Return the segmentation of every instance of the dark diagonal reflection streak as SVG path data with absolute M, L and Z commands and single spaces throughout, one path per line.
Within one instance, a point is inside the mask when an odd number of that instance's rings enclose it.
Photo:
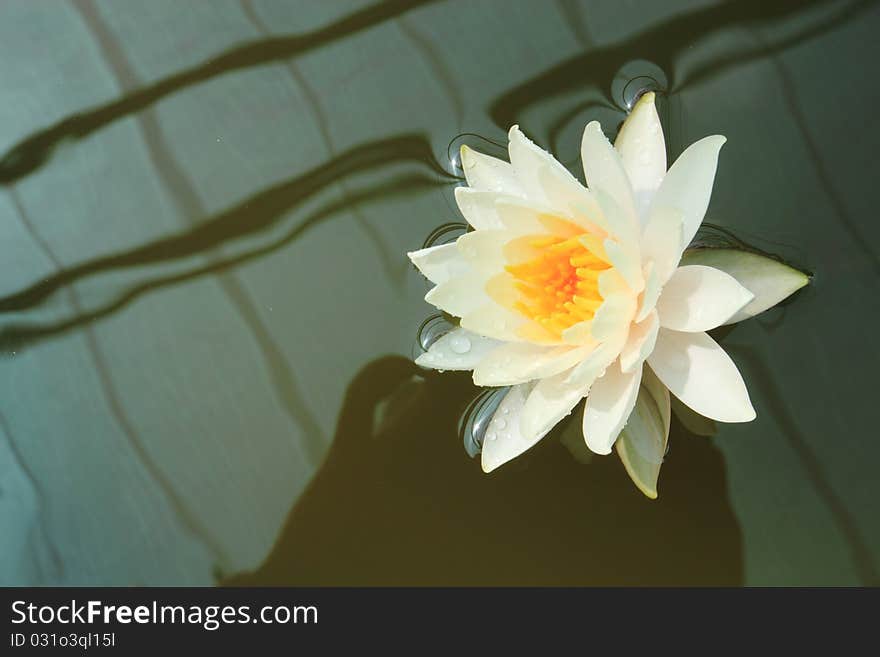
M 298 177 L 277 184 L 186 230 L 122 252 L 94 258 L 69 267 L 26 288 L 0 299 L 0 312 L 18 311 L 37 306 L 61 287 L 98 273 L 171 261 L 196 255 L 236 240 L 263 233 L 281 221 L 287 211 L 342 178 L 359 172 L 370 171 L 397 162 L 423 163 L 444 179 L 455 180 L 437 161 L 426 138 L 422 135 L 404 135 L 375 141 L 351 148 L 325 163 Z
M 411 174 L 393 179 L 389 182 L 360 192 L 353 192 L 349 199 L 332 202 L 310 215 L 276 241 L 231 257 L 171 275 L 157 277 L 133 286 L 108 303 L 95 310 L 86 311 L 56 322 L 46 323 L 22 323 L 9 325 L 0 330 L 0 351 L 20 349 L 46 339 L 74 330 L 102 319 L 115 313 L 145 294 L 176 285 L 204 276 L 217 274 L 270 254 L 286 246 L 303 235 L 310 228 L 322 221 L 345 210 L 351 200 L 363 203 L 378 199 L 386 199 L 394 195 L 422 191 L 438 185 L 435 178 L 422 174 Z
M 188 87 L 201 83 L 223 74 L 302 54 L 374 26 L 434 0 L 389 0 L 354 12 L 325 27 L 303 35 L 281 36 L 245 44 L 231 49 L 195 66 L 166 77 L 110 102 L 67 117 L 55 124 L 31 135 L 12 147 L 0 160 L 0 184 L 9 184 L 30 174 L 50 158 L 56 146 L 67 140 L 79 140 L 126 116 L 136 113 L 166 97 Z
M 639 56 L 647 57 L 669 74 L 671 88 L 677 87 L 674 75 L 676 58 L 686 49 L 702 38 L 726 28 L 738 25 L 769 24 L 801 14 L 805 10 L 817 5 L 832 4 L 829 0 L 780 0 L 772 3 L 730 1 L 673 16 L 623 40 L 570 57 L 536 77 L 521 83 L 498 97 L 490 104 L 489 113 L 499 127 L 504 128 L 518 122 L 518 118 L 523 111 L 534 103 L 575 89 L 596 88 L 611 102 L 607 88 L 617 71 L 629 61 Z M 871 4 L 872 0 L 847 4 L 833 22 L 826 18 L 802 33 L 786 40 L 781 47 L 787 47 L 804 39 L 813 37 L 856 15 Z M 716 70 L 736 64 L 739 60 L 737 55 L 729 55 L 714 64 Z M 702 74 L 706 75 L 714 69 L 706 68 Z

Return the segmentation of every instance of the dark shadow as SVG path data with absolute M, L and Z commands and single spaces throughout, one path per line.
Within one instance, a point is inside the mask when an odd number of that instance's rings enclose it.
M 395 162 L 407 162 L 426 165 L 435 173 L 451 181 L 455 180 L 437 161 L 426 138 L 421 135 L 404 135 L 375 141 L 354 147 L 303 175 L 277 184 L 248 198 L 229 209 L 179 233 L 158 239 L 127 251 L 98 257 L 64 269 L 22 290 L 0 298 L 0 312 L 19 311 L 38 305 L 54 292 L 85 277 L 113 270 L 155 264 L 197 255 L 232 241 L 262 233 L 277 224 L 289 210 L 331 184 L 358 172 L 371 171 Z
M 226 584 L 255 585 L 738 585 L 743 581 L 741 534 L 727 497 L 724 466 L 720 452 L 706 439 L 674 435 L 674 454 L 663 467 L 660 500 L 651 502 L 634 489 L 617 457 L 599 458 L 588 466 L 578 464 L 552 434 L 535 449 L 488 476 L 464 452 L 457 428 L 458 417 L 476 390 L 467 374 L 426 374 L 402 357 L 385 357 L 366 366 L 349 386 L 332 446 L 323 467 L 292 510 L 271 554 L 257 571 L 231 578 Z M 413 388 L 403 405 L 392 403 L 402 386 Z
M 136 113 L 174 93 L 226 73 L 289 58 L 318 48 L 374 26 L 434 0 L 389 0 L 354 12 L 325 27 L 303 35 L 282 36 L 260 40 L 233 48 L 202 63 L 169 76 L 107 103 L 70 116 L 49 127 L 31 135 L 15 145 L 0 158 L 0 184 L 8 185 L 30 174 L 49 159 L 58 145 L 67 140 L 78 140 L 124 117 Z
M 779 0 L 771 3 L 738 1 L 734 0 L 671 17 L 627 38 L 604 47 L 592 49 L 566 59 L 540 75 L 518 85 L 496 98 L 489 107 L 489 114 L 498 127 L 503 129 L 518 122 L 519 115 L 532 104 L 575 89 L 594 88 L 603 93 L 609 102 L 613 102 L 608 89 L 616 72 L 632 59 L 645 58 L 656 64 L 669 75 L 669 87 L 676 90 L 680 86 L 674 78 L 675 60 L 682 52 L 700 39 L 727 27 L 767 24 L 801 13 L 806 9 L 824 4 L 835 5 L 829 0 Z M 777 44 L 753 51 L 724 56 L 700 68 L 697 73 L 699 79 L 732 66 L 791 46 L 805 39 L 814 37 L 853 17 L 872 4 L 872 0 L 851 3 L 833 19 L 824 19 L 820 23 Z
M 278 251 L 303 235 L 316 224 L 342 212 L 353 202 L 360 203 L 431 188 L 437 185 L 436 179 L 423 175 L 414 174 L 395 178 L 389 182 L 363 191 L 352 191 L 345 199 L 327 204 L 298 223 L 285 234 L 265 245 L 248 250 L 231 257 L 214 259 L 210 263 L 177 273 L 149 279 L 128 288 L 109 302 L 93 310 L 84 311 L 80 309 L 70 317 L 51 322 L 10 324 L 0 329 L 0 352 L 20 350 L 35 343 L 91 324 L 114 314 L 143 295 L 205 276 L 218 274 Z M 280 382 L 290 386 L 288 372 L 275 372 Z M 278 364 L 269 368 L 274 372 Z

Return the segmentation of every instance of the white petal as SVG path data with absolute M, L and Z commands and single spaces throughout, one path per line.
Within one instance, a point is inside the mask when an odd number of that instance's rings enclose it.
M 485 357 L 474 369 L 473 382 L 479 386 L 495 386 L 516 385 L 530 380 L 552 376 L 569 369 L 585 358 L 593 347 L 547 346 L 520 342 L 501 344 L 489 353 Z
M 628 335 L 628 330 L 625 330 L 595 347 L 585 359 L 571 370 L 568 375 L 568 382 L 575 385 L 579 384 L 588 387 L 598 378 L 602 376 L 610 364 L 619 357 Z
M 711 419 L 723 422 L 746 422 L 755 419 L 755 412 L 751 404 L 745 384 L 733 361 L 711 337 L 704 333 L 684 333 L 661 328 L 654 350 L 648 358 L 648 363 L 661 381 L 672 393 L 693 410 Z
M 562 331 L 562 338 L 565 343 L 572 345 L 590 345 L 593 347 L 597 346 L 597 341 L 593 338 L 592 329 L 592 320 L 586 320 L 575 324 Z
M 570 414 L 575 405 L 586 395 L 590 385 L 575 384 L 566 382 L 571 371 L 567 371 L 552 377 L 541 379 L 529 395 L 522 412 L 520 423 L 520 430 L 524 438 L 535 442 L 552 429 L 561 419 Z
M 496 203 L 496 212 L 501 222 L 506 229 L 520 235 L 535 234 L 551 234 L 566 238 L 581 234 L 583 230 L 580 226 L 560 216 L 553 210 L 545 206 L 538 205 L 529 200 L 511 199 L 499 199 Z
M 504 341 L 524 341 L 517 331 L 527 320 L 523 317 L 512 312 L 490 300 L 485 304 L 461 316 L 460 325 L 474 333 Z
M 615 148 L 620 154 L 624 169 L 627 173 L 632 189 L 636 210 L 644 222 L 653 196 L 660 185 L 666 172 L 666 148 L 661 124 L 656 109 L 654 92 L 649 92 L 642 95 L 625 121 L 615 141 Z
M 484 291 L 485 280 L 472 273 L 450 279 L 436 286 L 426 294 L 425 300 L 439 309 L 458 317 L 462 317 L 486 304 L 491 301 Z
M 664 287 L 656 308 L 659 315 L 661 326 L 678 331 L 698 332 L 712 329 L 724 323 L 754 298 L 753 294 L 741 285 L 731 276 L 717 269 L 700 265 L 692 265 L 678 268 Z
M 598 122 L 594 121 L 586 126 L 583 137 L 581 151 L 585 175 L 588 188 L 594 193 L 601 191 L 611 196 L 626 218 L 636 226 L 640 225 L 634 204 L 631 185 L 619 154 L 609 142 L 602 131 Z
M 547 165 L 538 170 L 538 180 L 548 200 L 548 205 L 565 215 L 571 216 L 572 220 L 586 230 L 596 231 L 596 229 L 607 230 L 602 210 L 595 198 L 584 186 L 561 165 L 554 167 Z
M 636 310 L 636 298 L 628 294 L 615 294 L 605 298 L 595 313 L 591 325 L 591 336 L 598 341 L 605 341 L 610 339 L 621 332 L 625 332 L 627 327 L 632 320 Z
M 638 251 L 627 247 L 611 239 L 606 239 L 603 244 L 608 258 L 615 269 L 619 272 L 626 282 L 631 291 L 635 293 L 641 292 L 644 288 L 645 283 L 643 277 L 641 263 L 639 256 Z
M 703 220 L 710 198 L 716 170 L 719 151 L 727 139 L 722 136 L 711 136 L 702 139 L 688 147 L 679 157 L 668 171 L 655 195 L 652 206 L 657 208 L 666 207 L 679 209 L 683 214 L 681 249 L 685 248 L 690 242 Z
M 681 211 L 673 208 L 654 206 L 651 211 L 648 222 L 642 235 L 641 244 L 641 255 L 643 263 L 652 262 L 661 287 L 669 278 L 675 270 L 681 257 L 682 251 L 682 227 L 683 215 Z
M 481 459 L 482 470 L 487 473 L 493 470 L 523 453 L 539 441 L 543 434 L 525 438 L 520 430 L 521 416 L 525 402 L 534 387 L 534 383 L 525 383 L 511 388 L 497 409 L 490 423 L 483 441 Z
M 504 230 L 475 230 L 467 233 L 458 238 L 455 243 L 461 258 L 470 268 L 482 270 L 489 274 L 494 274 L 503 270 L 507 262 L 503 252 L 505 243 L 516 236 L 512 232 Z
M 423 367 L 442 370 L 471 370 L 494 349 L 501 345 L 499 341 L 481 336 L 461 328 L 457 328 L 442 336 L 431 345 L 428 351 L 418 357 L 415 363 Z
M 717 427 L 714 421 L 696 412 L 675 397 L 671 399 L 671 410 L 685 429 L 691 433 L 698 436 L 710 437 L 717 434 Z
M 662 290 L 662 284 L 659 277 L 655 272 L 654 263 L 648 260 L 644 268 L 643 274 L 645 282 L 645 287 L 640 297 L 640 306 L 635 318 L 635 322 L 642 322 L 654 309 Z
M 511 196 L 494 192 L 477 190 L 467 187 L 462 186 L 455 188 L 454 194 L 457 204 L 465 220 L 474 228 L 478 230 L 495 229 L 500 229 L 504 227 L 498 217 L 495 205 L 496 201 L 502 198 L 516 198 Z
M 428 280 L 435 284 L 442 283 L 467 272 L 469 268 L 466 261 L 459 252 L 454 242 L 431 247 L 407 253 L 411 261 Z
M 652 499 L 657 498 L 657 482 L 668 442 L 670 423 L 670 396 L 668 391 L 659 381 L 648 367 L 643 369 L 642 382 L 635 406 L 615 445 L 616 450 L 631 479 L 646 496 Z
M 755 295 L 754 299 L 725 322 L 731 324 L 756 315 L 772 307 L 808 283 L 810 278 L 805 274 L 774 259 L 739 249 L 705 248 L 686 251 L 681 264 L 705 265 L 714 267 L 731 275 L 742 285 Z
M 627 341 L 621 352 L 620 358 L 621 370 L 625 373 L 631 372 L 648 357 L 654 348 L 660 326 L 657 311 L 651 311 L 643 321 L 631 325 Z
M 604 299 L 614 295 L 633 295 L 624 277 L 615 269 L 608 269 L 599 275 L 597 280 L 600 296 Z
M 622 373 L 617 362 L 608 367 L 606 373 L 593 384 L 588 394 L 583 421 L 583 432 L 587 446 L 596 454 L 609 454 L 614 443 L 627 420 L 635 404 L 640 385 L 642 370 L 641 364 L 631 373 Z
M 496 192 L 518 196 L 523 196 L 523 190 L 511 164 L 502 160 L 481 153 L 462 145 L 461 152 L 461 163 L 469 187 L 475 190 Z
M 538 174 L 541 167 L 558 165 L 555 159 L 547 152 L 536 145 L 521 132 L 518 126 L 514 124 L 509 131 L 509 153 L 510 161 L 527 198 L 546 204 L 549 200 L 540 182 Z
M 640 227 L 631 214 L 625 212 L 613 196 L 601 189 L 595 189 L 593 193 L 601 209 L 604 221 L 604 226 L 610 235 L 638 252 L 640 244 Z

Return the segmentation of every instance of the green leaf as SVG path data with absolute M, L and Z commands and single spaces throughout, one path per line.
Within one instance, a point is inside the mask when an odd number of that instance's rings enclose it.
M 748 251 L 729 248 L 696 248 L 687 250 L 681 259 L 681 265 L 706 265 L 722 270 L 730 275 L 755 295 L 753 300 L 725 323 L 730 324 L 752 317 L 774 306 L 804 286 L 809 282 L 809 276 L 802 272 L 772 258 Z
M 657 486 L 660 469 L 667 447 L 670 423 L 670 394 L 649 368 L 645 367 L 643 372 L 641 385 L 635 406 L 624 428 L 615 444 L 617 452 L 628 474 L 637 487 L 649 498 L 656 499 L 658 495 Z

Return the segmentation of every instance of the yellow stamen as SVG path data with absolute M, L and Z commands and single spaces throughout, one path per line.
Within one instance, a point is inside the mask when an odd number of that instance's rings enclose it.
M 584 240 L 584 233 L 568 238 L 553 236 L 537 236 L 527 242 L 536 255 L 527 261 L 509 264 L 504 268 L 514 279 L 513 289 L 520 297 L 512 306 L 515 310 L 539 325 L 555 338 L 560 339 L 563 331 L 575 324 L 590 320 L 603 301 L 598 289 L 597 278 L 610 267 L 597 241 L 592 239 Z M 596 253 L 588 247 L 600 252 Z

